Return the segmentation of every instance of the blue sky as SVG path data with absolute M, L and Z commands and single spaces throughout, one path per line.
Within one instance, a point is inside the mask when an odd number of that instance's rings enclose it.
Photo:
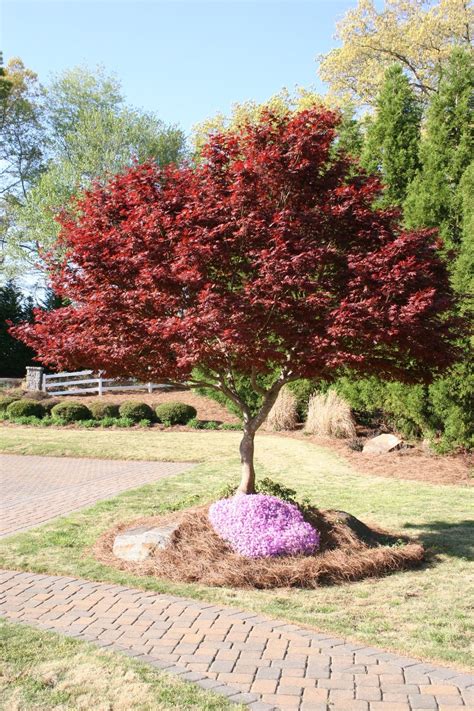
M 102 65 L 121 79 L 127 102 L 154 111 L 167 122 L 177 123 L 188 132 L 195 123 L 220 111 L 228 114 L 233 102 L 251 99 L 262 101 L 283 87 L 314 86 L 320 91 L 325 90 L 317 78 L 316 56 L 334 46 L 335 23 L 357 0 L 239 0 L 216 0 L 209 2 L 194 0 L 52 0 L 2 0 L 0 46 L 6 59 L 17 55 L 45 81 L 49 75 L 78 64 Z

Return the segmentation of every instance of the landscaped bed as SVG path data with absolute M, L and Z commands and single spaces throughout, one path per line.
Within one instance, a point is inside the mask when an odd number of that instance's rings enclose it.
M 427 562 L 420 567 L 338 585 L 322 585 L 312 589 L 295 587 L 264 589 L 207 586 L 199 583 L 174 582 L 166 578 L 120 570 L 97 560 L 92 549 L 100 537 L 118 525 L 206 505 L 222 496 L 223 487 L 236 484 L 239 470 L 237 451 L 239 432 L 218 432 L 138 430 L 34 430 L 24 427 L 0 428 L 0 450 L 11 453 L 134 460 L 188 461 L 200 462 L 190 471 L 138 489 L 0 542 L 0 567 L 99 580 L 233 606 L 312 627 L 322 631 L 409 655 L 468 667 L 473 664 L 471 644 L 472 636 L 472 525 L 465 513 L 474 507 L 473 490 L 464 486 L 444 486 L 357 473 L 344 459 L 310 441 L 266 434 L 257 437 L 256 458 L 260 478 L 267 476 L 298 491 L 322 509 L 339 508 L 350 512 L 371 526 L 375 522 L 385 530 L 399 532 L 419 540 L 427 551 Z
M 296 587 L 313 588 L 323 584 L 338 584 L 415 567 L 423 561 L 424 547 L 404 536 L 397 536 L 366 526 L 359 520 L 343 512 L 311 508 L 305 512 L 305 518 L 319 534 L 320 544 L 312 555 L 291 555 L 256 557 L 240 555 L 216 533 L 209 520 L 209 506 L 203 506 L 160 517 L 150 517 L 118 525 L 101 536 L 94 548 L 97 559 L 105 564 L 140 575 L 151 575 L 177 582 L 198 583 L 211 586 L 265 589 L 283 587 Z M 158 527 L 173 523 L 179 524 L 169 545 L 164 550 L 156 547 L 150 560 L 140 563 L 125 562 L 115 556 L 112 549 L 115 537 L 132 526 Z

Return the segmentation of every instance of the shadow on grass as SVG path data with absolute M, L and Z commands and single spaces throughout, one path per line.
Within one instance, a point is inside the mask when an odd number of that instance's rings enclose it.
M 419 524 L 405 524 L 404 528 L 410 530 L 420 530 L 419 538 L 427 550 L 429 557 L 439 554 L 444 554 L 449 556 L 467 560 L 474 560 L 474 519 L 467 519 L 454 523 L 450 523 L 443 521 L 433 521 L 429 523 Z

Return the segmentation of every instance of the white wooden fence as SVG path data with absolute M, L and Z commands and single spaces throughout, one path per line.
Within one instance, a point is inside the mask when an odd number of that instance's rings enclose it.
M 96 393 L 100 396 L 107 391 L 146 390 L 150 393 L 155 389 L 168 389 L 170 386 L 162 384 L 158 384 L 150 382 L 145 384 L 134 381 L 128 380 L 129 384 L 121 384 L 118 380 L 102 378 L 100 371 L 97 375 L 91 370 L 83 370 L 85 371 L 54 373 L 56 374 L 43 375 L 43 391 L 51 395 L 66 395 Z

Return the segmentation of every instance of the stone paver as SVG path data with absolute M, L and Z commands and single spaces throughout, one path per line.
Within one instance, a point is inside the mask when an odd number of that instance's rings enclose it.
M 154 482 L 164 477 L 180 473 L 195 465 L 191 463 L 104 460 L 50 457 L 0 455 L 0 538 L 38 525 L 58 516 L 64 515 L 118 494 L 122 491 Z
M 11 620 L 85 640 L 114 651 L 119 651 L 246 705 L 255 711 L 278 709 L 302 711 L 413 711 L 423 709 L 473 711 L 474 677 L 446 667 L 440 667 L 335 638 L 254 614 L 195 601 L 121 586 L 78 579 L 0 570 L 0 615 Z

